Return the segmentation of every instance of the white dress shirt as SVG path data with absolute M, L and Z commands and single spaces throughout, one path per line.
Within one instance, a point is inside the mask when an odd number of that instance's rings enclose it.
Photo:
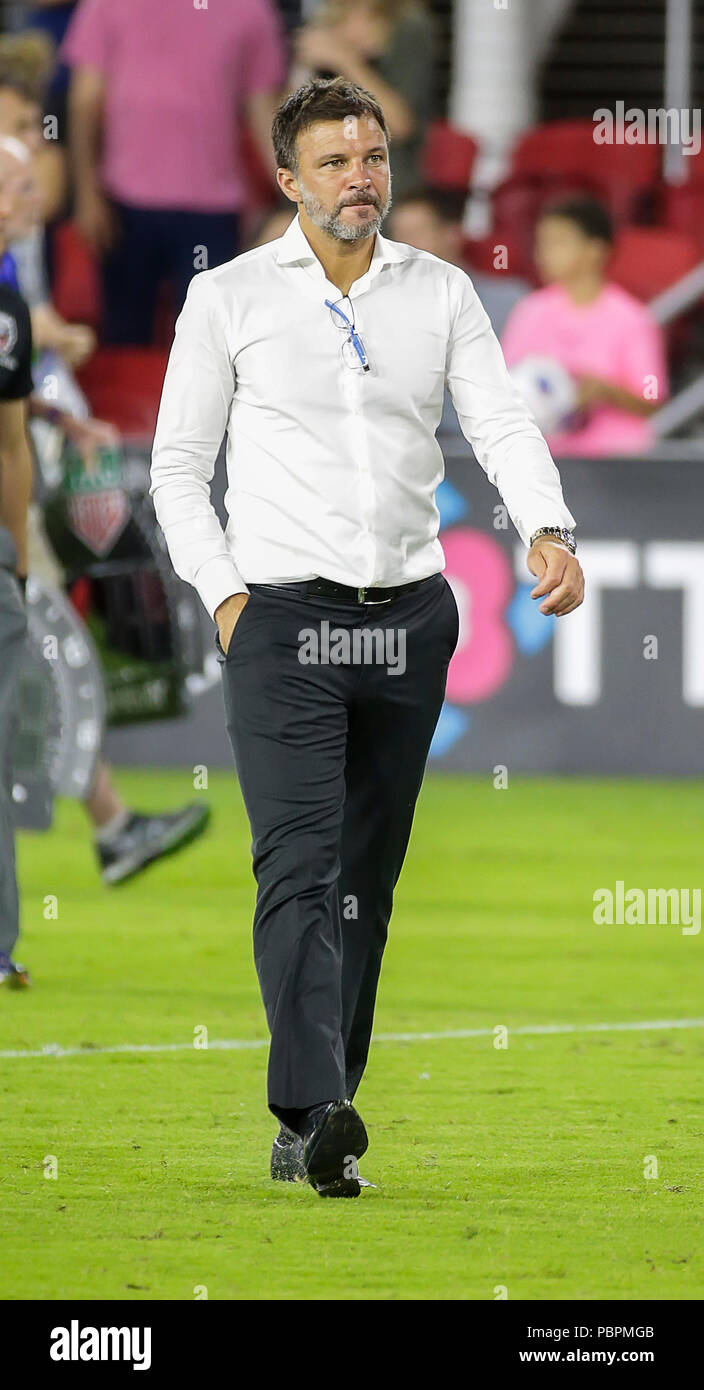
M 541 526 L 573 527 L 575 523 L 564 502 L 558 472 L 539 429 L 512 384 L 490 322 L 465 271 L 428 253 L 376 235 L 370 267 L 350 288 L 356 326 L 371 365 L 367 373 L 347 367 L 341 350 L 345 339 L 324 301 L 343 301 L 305 237 L 298 215 L 282 237 L 193 278 L 178 321 L 165 379 L 153 447 L 151 495 L 176 573 L 195 586 L 210 614 L 231 594 L 246 591 L 249 582 L 280 582 L 322 577 L 356 587 L 397 585 L 430 576 L 444 568 L 435 492 L 445 473 L 442 452 L 435 437 L 447 382 L 464 433 L 490 480 L 497 486 L 524 543 Z M 227 430 L 227 526 L 224 533 L 210 501 L 210 481 Z

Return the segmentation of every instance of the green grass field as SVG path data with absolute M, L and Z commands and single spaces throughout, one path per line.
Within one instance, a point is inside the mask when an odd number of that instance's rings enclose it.
M 522 779 L 497 792 L 488 778 L 428 777 L 422 794 L 395 909 L 376 1019 L 377 1039 L 357 1102 L 371 1134 L 361 1173 L 378 1186 L 352 1202 L 324 1202 L 309 1188 L 270 1183 L 267 1164 L 275 1125 L 265 1105 L 266 1031 L 251 954 L 250 929 L 254 893 L 246 815 L 233 777 L 211 775 L 212 828 L 201 842 L 117 890 L 100 886 L 81 808 L 62 801 L 52 833 L 19 838 L 24 932 L 18 957 L 33 970 L 33 991 L 0 993 L 1 1155 L 0 1298 L 193 1300 L 204 1287 L 210 1299 L 494 1299 L 502 1285 L 509 1299 L 686 1299 L 704 1293 L 701 1229 L 704 1168 L 704 1027 L 589 1031 L 587 1025 L 702 1019 L 703 942 L 674 925 L 594 926 L 592 895 L 597 887 L 699 887 L 704 820 L 701 783 Z M 117 777 L 130 804 L 153 810 L 194 797 L 188 773 L 129 773 Z M 81 1056 L 7 1056 L 53 1044 L 86 1049 Z M 480 1029 L 478 1036 L 386 1041 L 384 1034 L 445 1034 Z M 44 900 L 57 895 L 58 919 L 44 920 Z M 259 1041 L 259 1047 L 218 1049 L 221 1040 Z M 194 1030 L 208 1028 L 209 1050 L 193 1047 Z M 508 1027 L 508 1047 L 495 1048 L 493 1029 Z M 570 1024 L 569 1033 L 514 1032 Z M 657 1161 L 657 1177 L 645 1177 L 648 1155 Z M 56 1178 L 45 1177 L 51 1155 L 59 1166 Z

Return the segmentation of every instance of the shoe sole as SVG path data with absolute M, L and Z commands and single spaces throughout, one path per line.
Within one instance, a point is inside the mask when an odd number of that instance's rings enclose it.
M 102 882 L 108 886 L 115 886 L 128 880 L 160 859 L 187 845 L 206 829 L 210 818 L 209 808 L 198 820 L 184 830 L 175 830 L 172 836 L 164 841 L 160 847 L 149 854 L 136 854 L 125 859 L 115 866 L 111 866 L 101 872 Z
M 361 1190 L 358 1174 L 347 1176 L 345 1172 L 351 1158 L 357 1160 L 367 1151 L 368 1139 L 364 1124 L 355 1110 L 348 1106 L 339 1106 L 330 1113 L 312 1150 L 308 1155 L 305 1163 L 306 1177 L 321 1197 L 358 1197 Z

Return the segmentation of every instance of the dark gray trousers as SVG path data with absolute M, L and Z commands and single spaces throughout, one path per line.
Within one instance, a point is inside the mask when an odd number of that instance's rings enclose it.
M 13 735 L 15 730 L 15 703 L 27 625 L 24 605 L 15 575 L 17 556 L 14 541 L 9 531 L 0 524 L 0 953 L 11 955 L 19 933 L 19 914 L 15 862 L 11 756 Z
M 253 868 L 258 887 L 254 920 L 254 956 L 271 1036 L 268 1077 L 268 1107 L 285 1122 L 295 1110 L 355 1093 L 367 1062 L 380 969 L 396 885 L 403 863 L 430 743 L 443 704 L 447 669 L 458 640 L 459 613 L 449 584 L 437 573 L 415 591 L 386 603 L 351 606 L 254 584 L 225 656 L 219 647 L 229 736 L 252 833 Z M 302 650 L 317 654 L 307 634 L 319 642 L 317 655 L 331 660 L 301 661 Z

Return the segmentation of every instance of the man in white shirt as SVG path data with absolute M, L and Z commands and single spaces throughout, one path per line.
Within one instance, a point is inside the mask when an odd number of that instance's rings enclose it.
M 425 252 L 384 239 L 378 230 L 391 202 L 386 124 L 379 104 L 362 89 L 338 77 L 305 83 L 278 110 L 272 130 L 280 188 L 300 209 L 286 234 L 192 280 L 177 326 L 154 441 L 151 491 L 176 572 L 195 586 L 216 621 L 229 735 L 252 832 L 253 868 L 258 885 L 253 949 L 271 1035 L 267 1101 L 283 1127 L 272 1154 L 272 1177 L 304 1177 L 324 1196 L 358 1196 L 356 1161 L 367 1148 L 366 1130 L 352 1102 L 366 1064 L 382 953 L 430 742 L 443 703 L 446 672 L 458 639 L 458 609 L 445 578 L 434 495 L 444 470 L 436 435 L 447 381 L 463 429 L 525 542 L 542 612 L 565 615 L 582 602 L 583 582 L 558 475 L 544 440 L 511 384 L 496 340 L 466 273 Z M 215 458 L 227 430 L 228 524 L 224 534 L 209 499 Z

